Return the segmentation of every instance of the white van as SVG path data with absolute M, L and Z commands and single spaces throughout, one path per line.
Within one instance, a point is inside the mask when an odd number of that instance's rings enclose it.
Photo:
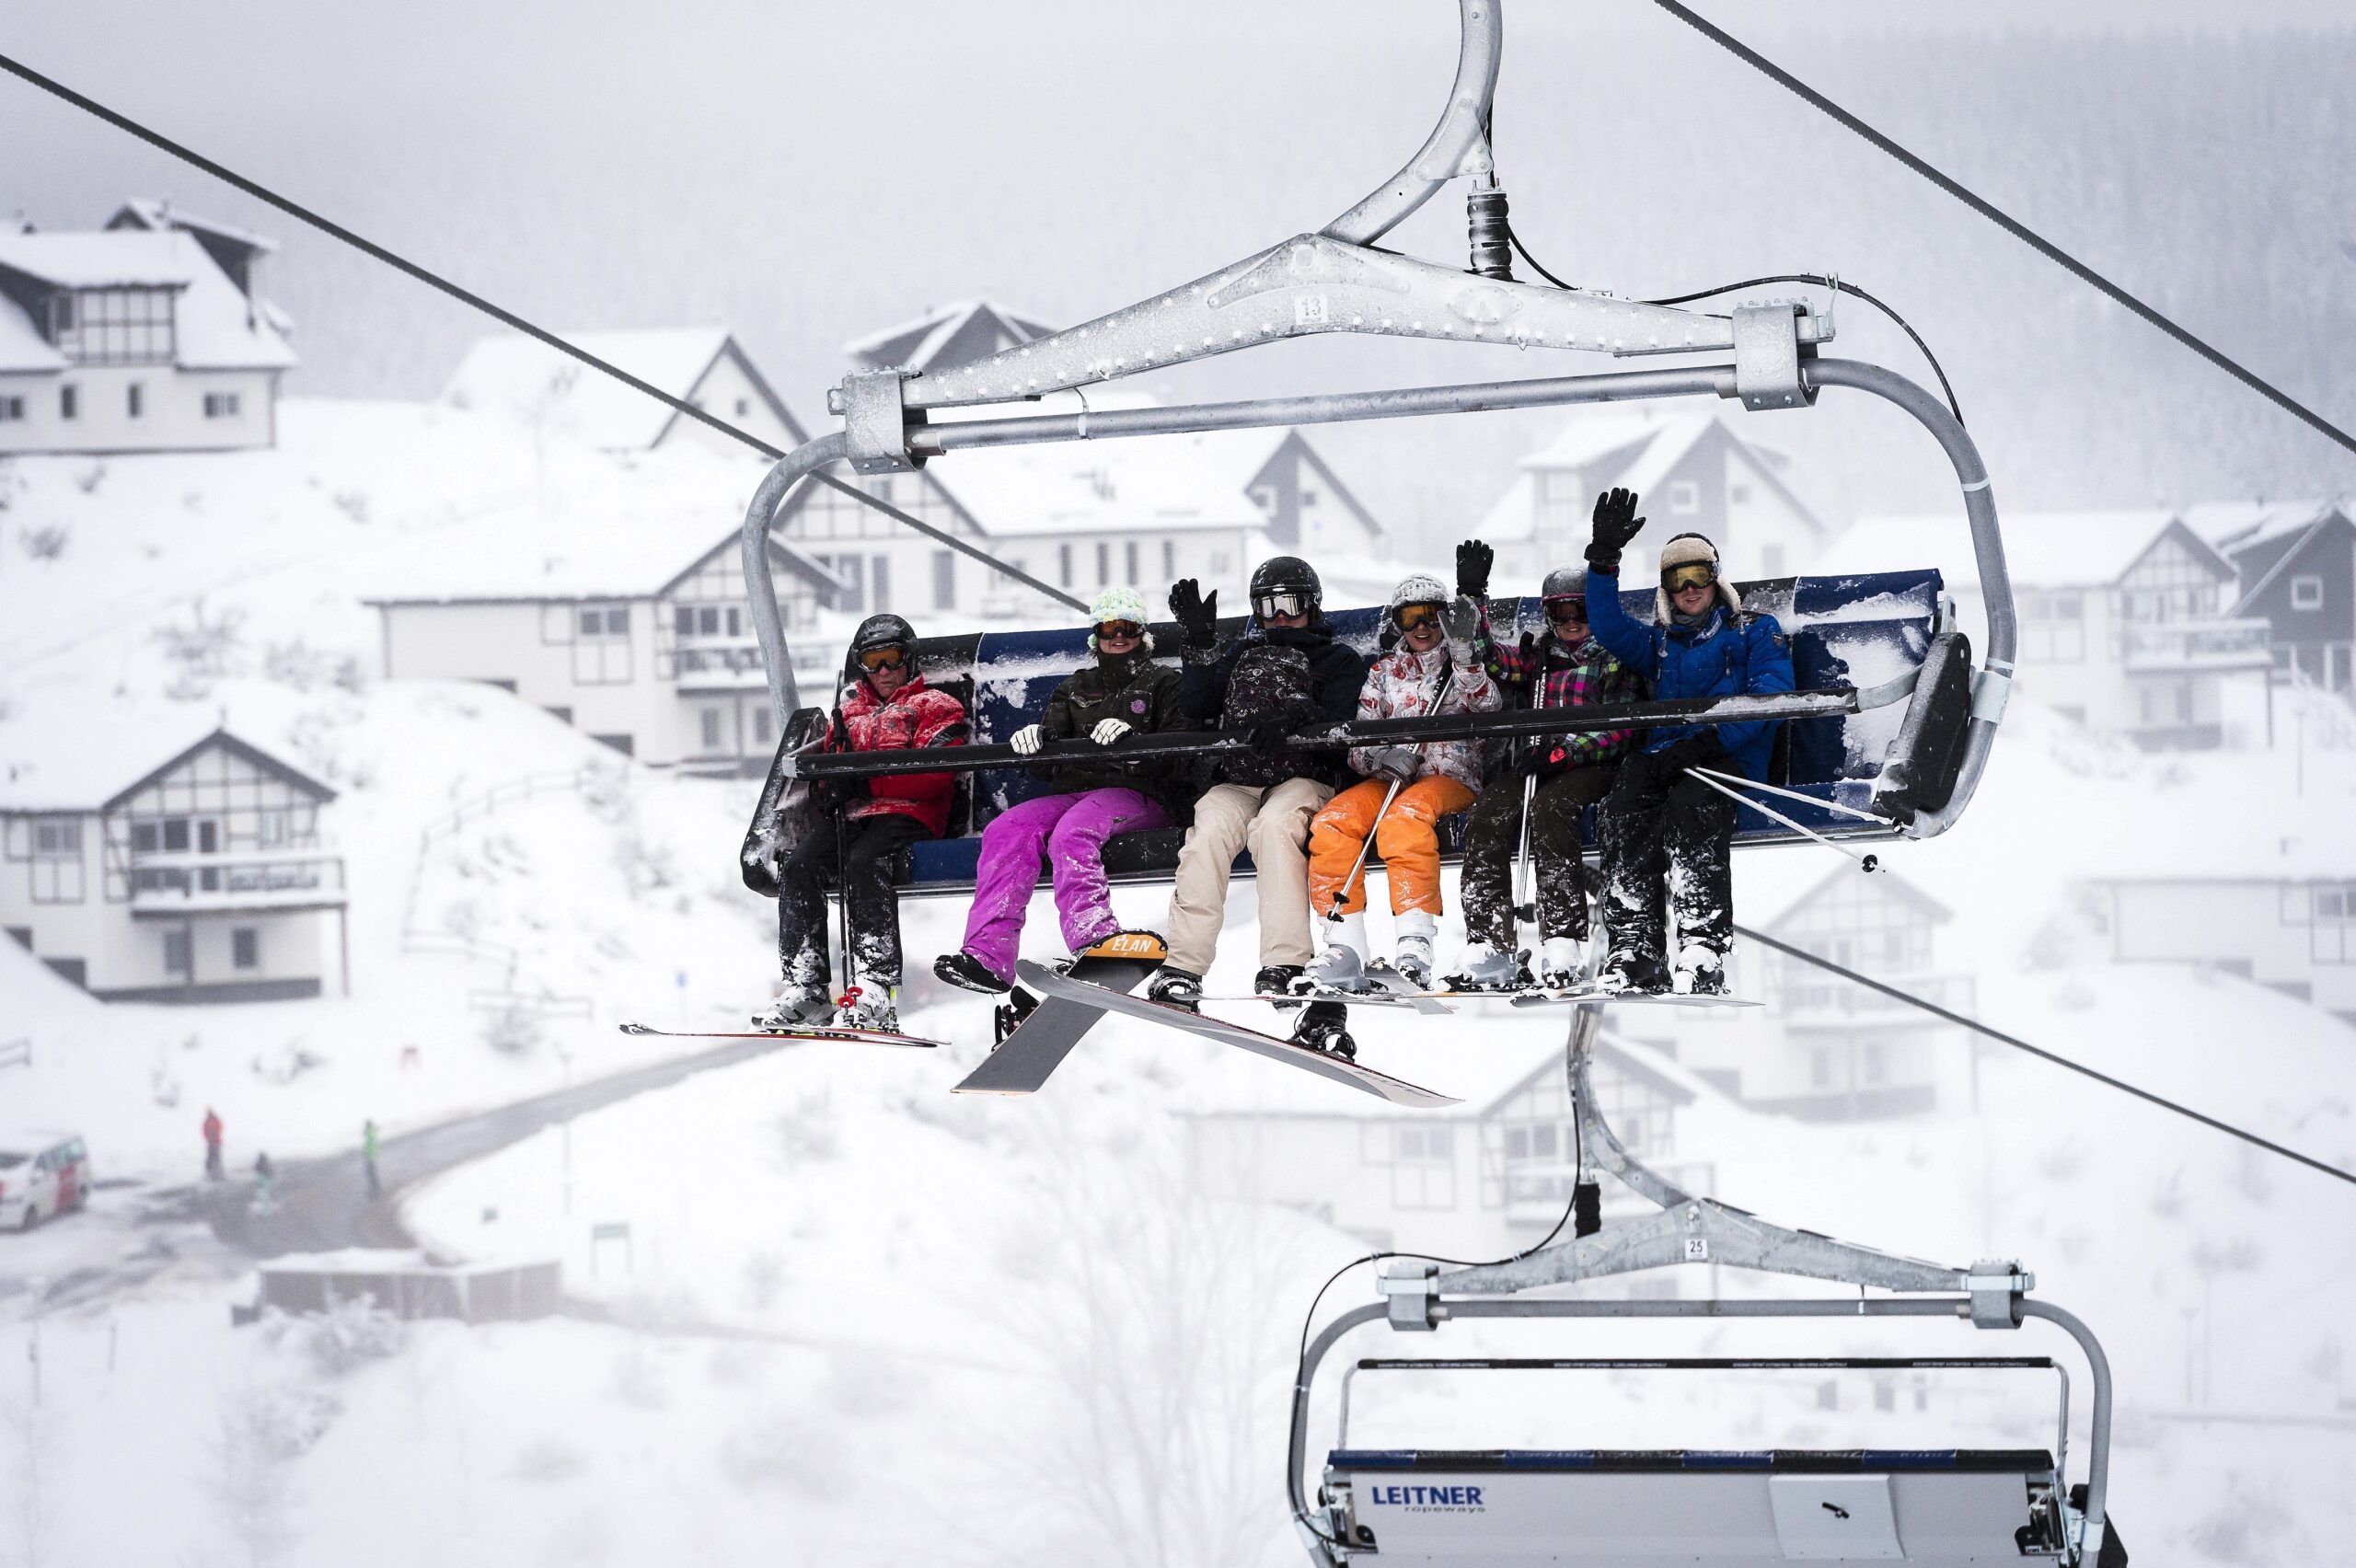
M 38 1132 L 16 1133 L 0 1132 L 0 1229 L 31 1230 L 41 1219 L 81 1209 L 87 1203 L 91 1182 L 90 1161 L 82 1138 L 69 1134 Z

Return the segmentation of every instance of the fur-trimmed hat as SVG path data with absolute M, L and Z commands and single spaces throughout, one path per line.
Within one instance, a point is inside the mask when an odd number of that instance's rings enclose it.
M 1131 621 L 1141 628 L 1141 651 L 1149 654 L 1153 651 L 1154 643 L 1150 631 L 1142 629 L 1148 626 L 1149 617 L 1145 599 L 1141 593 L 1133 587 L 1118 586 L 1103 588 L 1091 604 L 1088 646 L 1091 652 L 1098 651 L 1095 627 L 1109 621 Z
M 1657 593 L 1657 624 L 1666 627 L 1672 623 L 1674 609 L 1665 584 L 1670 571 L 1678 566 L 1705 562 L 1719 570 L 1715 582 L 1717 598 L 1725 605 L 1730 616 L 1739 616 L 1743 610 L 1740 597 L 1725 579 L 1716 547 L 1703 535 L 1689 532 L 1677 535 L 1665 542 L 1660 550 Z

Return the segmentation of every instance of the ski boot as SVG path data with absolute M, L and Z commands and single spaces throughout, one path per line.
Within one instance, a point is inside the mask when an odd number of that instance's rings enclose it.
M 1612 953 L 1595 978 L 1594 989 L 1604 995 L 1658 995 L 1669 990 L 1669 977 L 1663 972 L 1658 960 L 1630 953 Z
M 1725 996 L 1727 991 L 1723 954 L 1699 942 L 1682 947 L 1676 960 L 1672 988 L 1679 994 L 1696 996 Z
M 837 1000 L 834 1026 L 838 1029 L 896 1034 L 900 1032 L 896 1010 L 896 986 L 878 986 L 871 988 L 853 984 Z
M 993 1009 L 994 1040 L 993 1048 L 1002 1043 L 1038 1008 L 1038 998 L 1027 990 L 1016 986 L 1009 991 L 1005 1000 Z
M 1334 916 L 1326 922 L 1326 949 L 1306 967 L 1294 990 L 1363 993 L 1373 989 L 1366 975 L 1368 947 L 1365 915 L 1361 912 Z
M 1256 996 L 1273 997 L 1288 997 L 1298 988 L 1305 972 L 1302 966 L 1288 964 L 1263 965 L 1255 974 L 1253 990 Z M 1288 1010 L 1299 1005 L 1296 1000 L 1280 1000 L 1276 1005 L 1282 1009 Z
M 772 1032 L 786 1032 L 813 1026 L 823 1026 L 830 1021 L 834 1009 L 833 1000 L 823 987 L 789 986 L 783 988 L 767 1011 L 752 1014 L 751 1020 L 756 1029 Z
M 1587 983 L 1581 941 L 1572 938 L 1550 937 L 1543 940 L 1537 967 L 1537 985 L 1551 989 L 1576 990 Z
M 1355 1060 L 1356 1043 L 1345 1029 L 1346 1009 L 1342 1003 L 1331 1001 L 1313 1001 L 1305 1008 L 1291 1034 L 1292 1042 L 1347 1060 Z
M 1167 962 L 1168 951 L 1165 939 L 1151 930 L 1122 928 L 1084 946 L 1075 954 L 1075 961 L 1089 959 L 1120 959 L 1161 964 Z
M 997 974 L 978 959 L 967 952 L 960 951 L 941 955 L 934 963 L 933 971 L 937 977 L 949 984 L 967 990 L 988 995 L 1004 995 L 1011 989 L 1011 983 Z
M 1396 917 L 1397 928 L 1392 966 L 1402 978 L 1418 991 L 1430 989 L 1435 963 L 1436 919 L 1428 913 L 1406 913 Z
M 1149 979 L 1144 993 L 1147 1000 L 1175 1008 L 1190 1013 L 1199 1013 L 1202 996 L 1202 976 L 1166 963 Z
M 1456 972 L 1444 978 L 1449 989 L 1471 991 L 1505 992 L 1519 988 L 1528 983 L 1528 974 L 1516 954 L 1504 952 L 1482 941 L 1467 945 Z

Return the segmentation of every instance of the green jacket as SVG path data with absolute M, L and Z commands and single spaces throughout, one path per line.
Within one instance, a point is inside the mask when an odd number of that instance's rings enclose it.
M 1190 729 L 1178 709 L 1179 671 L 1151 662 L 1148 650 L 1115 658 L 1103 655 L 1065 680 L 1051 696 L 1042 722 L 1045 739 L 1060 740 L 1087 735 L 1103 720 L 1116 717 L 1139 732 L 1155 733 Z M 1130 788 L 1170 801 L 1178 791 L 1176 759 L 1115 760 L 1116 753 L 1108 751 L 1103 758 L 1056 763 L 1043 769 L 1050 788 L 1059 794 L 1107 788 Z

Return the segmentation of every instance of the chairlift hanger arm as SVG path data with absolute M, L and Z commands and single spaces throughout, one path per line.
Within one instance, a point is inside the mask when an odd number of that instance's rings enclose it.
M 1456 76 L 1441 117 L 1423 146 L 1398 172 L 1328 225 L 1322 233 L 1352 245 L 1368 246 L 1409 216 L 1452 178 L 1487 176 L 1494 168 L 1485 132 L 1502 58 L 1501 0 L 1460 0 L 1460 57 Z

